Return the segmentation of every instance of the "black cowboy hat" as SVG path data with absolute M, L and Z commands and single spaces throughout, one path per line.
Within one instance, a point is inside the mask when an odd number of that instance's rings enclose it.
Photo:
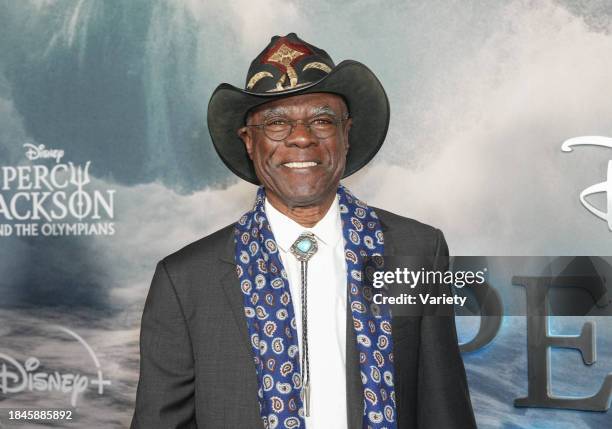
M 254 184 L 259 184 L 253 165 L 237 132 L 245 123 L 247 112 L 257 106 L 279 98 L 317 92 L 333 93 L 343 97 L 353 120 L 349 138 L 349 147 L 344 177 L 349 176 L 367 164 L 378 151 L 383 142 L 387 132 L 390 114 L 388 98 L 380 82 L 371 70 L 362 63 L 348 59 L 336 65 L 325 51 L 303 41 L 294 32 L 283 37 L 274 36 L 268 45 L 250 65 L 244 90 L 223 82 L 214 91 L 208 105 L 208 128 L 216 151 L 230 170 L 240 177 Z

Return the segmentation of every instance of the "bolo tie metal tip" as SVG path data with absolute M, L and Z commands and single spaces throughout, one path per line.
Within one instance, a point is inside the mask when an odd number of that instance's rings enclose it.
M 304 392 L 304 400 L 305 412 L 305 416 L 308 417 L 310 416 L 310 383 L 308 382 L 303 386 Z

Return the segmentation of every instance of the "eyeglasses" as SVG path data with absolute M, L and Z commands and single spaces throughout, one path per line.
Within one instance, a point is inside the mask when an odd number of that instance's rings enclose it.
M 309 119 L 305 121 L 299 120 L 291 120 L 284 118 L 274 118 L 260 124 L 245 125 L 248 127 L 254 127 L 262 129 L 267 137 L 276 141 L 281 141 L 289 137 L 298 123 L 302 123 L 316 138 L 323 139 L 332 136 L 336 130 L 338 125 L 348 120 L 350 116 L 346 115 L 343 119 L 335 119 L 324 117 L 317 117 Z

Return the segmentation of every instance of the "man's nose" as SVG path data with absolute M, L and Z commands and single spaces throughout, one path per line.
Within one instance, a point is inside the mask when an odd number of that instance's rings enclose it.
M 307 124 L 301 122 L 297 122 L 294 126 L 289 135 L 285 140 L 285 144 L 288 146 L 307 147 L 314 144 L 318 144 L 318 141 L 311 131 Z

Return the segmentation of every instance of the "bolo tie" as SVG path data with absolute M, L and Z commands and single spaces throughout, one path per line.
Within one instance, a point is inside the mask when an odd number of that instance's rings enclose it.
M 302 329 L 301 344 L 302 342 L 301 371 L 303 398 L 306 418 L 310 415 L 310 384 L 309 367 L 308 344 L 307 304 L 307 280 L 308 262 L 317 250 L 317 242 L 314 235 L 310 232 L 303 232 L 293 244 L 290 249 L 291 252 L 300 263 L 301 273 L 301 309 Z

